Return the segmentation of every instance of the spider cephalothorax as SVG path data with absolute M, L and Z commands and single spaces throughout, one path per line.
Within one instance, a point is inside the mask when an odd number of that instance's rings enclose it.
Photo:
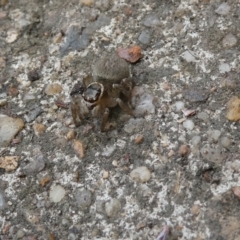
M 130 82 L 131 79 L 123 79 L 120 84 L 113 84 L 112 87 L 105 88 L 103 84 L 98 82 L 93 82 L 84 88 L 80 82 L 76 84 L 71 94 L 72 98 L 71 108 L 74 124 L 77 126 L 87 113 L 86 108 L 90 111 L 91 110 L 94 117 L 102 117 L 101 130 L 103 131 L 107 130 L 105 128 L 108 118 L 109 112 L 109 108 L 112 108 L 118 105 L 127 113 L 130 115 L 133 115 L 133 111 L 128 105 L 128 101 L 130 94 L 131 90 L 129 87 L 130 83 L 126 85 L 128 85 L 128 88 L 125 87 L 126 82 Z M 127 102 L 126 104 L 121 98 L 124 98 Z M 76 91 L 77 86 L 79 89 L 79 91 Z

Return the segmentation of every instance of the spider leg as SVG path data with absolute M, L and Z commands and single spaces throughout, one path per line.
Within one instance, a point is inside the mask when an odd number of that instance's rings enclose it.
M 105 126 L 106 128 L 106 124 L 108 120 L 109 114 L 109 110 L 107 107 L 104 112 L 102 117 L 101 130 L 102 132 L 106 131 Z
M 126 105 L 120 98 L 117 98 L 116 100 L 118 104 L 122 109 L 124 111 L 128 114 L 132 116 L 134 116 L 133 110 Z
M 80 121 L 79 123 L 80 120 L 81 122 L 82 118 L 80 107 L 79 100 L 77 97 L 74 97 L 71 104 L 71 112 L 74 124 L 76 125 L 74 126 L 78 126 L 80 125 Z M 78 120 L 79 119 L 79 121 Z

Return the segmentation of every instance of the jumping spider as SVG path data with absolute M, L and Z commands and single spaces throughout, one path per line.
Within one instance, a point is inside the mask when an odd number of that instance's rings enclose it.
M 131 97 L 133 82 L 131 78 L 129 78 L 129 68 L 128 64 L 115 53 L 104 57 L 98 61 L 96 63 L 93 68 L 93 77 L 89 77 L 85 78 L 82 82 L 78 82 L 73 88 L 70 94 L 72 98 L 71 109 L 73 120 L 76 126 L 80 123 L 77 121 L 78 117 L 80 121 L 83 120 L 84 116 L 87 112 L 91 110 L 94 117 L 101 117 L 101 131 L 106 131 L 106 124 L 108 120 L 109 112 L 109 108 L 112 108 L 118 105 L 128 114 L 134 116 L 133 111 L 128 105 Z M 126 103 L 123 101 L 126 100 Z

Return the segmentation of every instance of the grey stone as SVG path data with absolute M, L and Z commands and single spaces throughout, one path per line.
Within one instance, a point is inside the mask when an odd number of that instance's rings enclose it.
M 81 208 L 82 210 L 87 208 L 91 205 L 92 201 L 92 194 L 89 190 L 83 189 L 85 190 L 77 190 L 77 192 L 75 194 L 75 198 L 80 209 Z
M 221 148 L 218 147 L 214 148 L 209 146 L 211 145 L 206 144 L 206 146 L 205 144 L 201 150 L 201 153 L 202 157 L 208 161 L 213 162 L 217 164 L 221 164 L 225 157 L 226 157 L 225 154 L 222 153 Z
M 30 109 L 27 115 L 25 115 L 25 118 L 28 123 L 34 121 L 42 112 L 42 110 L 40 106 L 34 106 L 34 107 Z
M 201 137 L 197 135 L 198 136 L 194 136 L 191 140 L 191 142 L 194 146 L 198 146 L 201 142 Z
M 151 34 L 150 30 L 146 29 L 144 30 L 143 30 L 139 36 L 138 40 L 142 43 L 145 44 L 149 44 L 151 40 Z
M 205 122 L 208 122 L 209 120 L 209 115 L 208 114 L 204 112 L 201 112 L 197 114 L 197 117 Z
M 189 89 L 188 89 L 184 91 L 183 92 L 183 97 L 189 101 L 192 102 L 202 102 L 207 100 L 209 95 L 209 92 L 205 90 L 195 88 L 191 88 Z
M 225 136 L 221 138 L 221 143 L 223 147 L 228 148 L 230 146 L 231 142 L 231 140 L 227 137 Z
M 138 167 L 131 171 L 130 176 L 133 181 L 143 183 L 147 182 L 151 177 L 151 173 L 147 167 L 143 166 L 139 167 Z
M 109 201 L 111 202 L 107 202 L 105 205 L 105 210 L 108 217 L 116 217 L 118 214 L 121 208 L 121 204 L 119 200 L 114 198 Z
M 25 234 L 22 229 L 19 229 L 16 234 L 16 239 L 19 239 L 23 238 Z
M 237 43 L 237 38 L 231 33 L 227 34 L 224 38 L 223 37 L 222 44 L 224 48 L 229 48 L 234 47 Z
M 219 4 L 221 5 L 214 11 L 220 15 L 227 15 L 229 12 L 231 8 L 229 4 L 225 2 L 221 3 L 223 4 Z
M 33 157 L 30 163 L 25 166 L 23 170 L 24 173 L 28 175 L 30 175 L 36 173 L 37 173 L 43 170 L 45 166 L 45 158 L 43 154 L 40 149 L 40 147 L 35 147 L 33 150 Z

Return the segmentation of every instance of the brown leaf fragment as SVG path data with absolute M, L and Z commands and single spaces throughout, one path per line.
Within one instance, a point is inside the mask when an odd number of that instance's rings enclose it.
M 48 176 L 43 178 L 40 180 L 40 184 L 42 187 L 46 186 L 50 181 L 52 179 Z
M 80 141 L 75 139 L 74 141 L 73 139 L 73 147 L 76 154 L 80 159 L 84 158 L 85 154 L 85 149 L 84 144 Z
M 142 143 L 144 139 L 142 135 L 138 135 L 135 139 L 135 143 L 138 144 Z
M 236 186 L 232 188 L 233 193 L 239 198 L 240 198 L 240 187 Z
M 3 168 L 7 171 L 5 172 L 9 172 L 12 171 L 16 169 L 18 165 L 18 160 L 21 158 L 18 156 L 6 156 L 4 157 L 0 157 L 0 168 Z
M 135 45 L 136 46 L 133 46 L 129 48 L 120 48 L 117 50 L 119 57 L 124 59 L 132 63 L 134 63 L 138 61 L 142 56 L 141 49 L 139 46 Z

